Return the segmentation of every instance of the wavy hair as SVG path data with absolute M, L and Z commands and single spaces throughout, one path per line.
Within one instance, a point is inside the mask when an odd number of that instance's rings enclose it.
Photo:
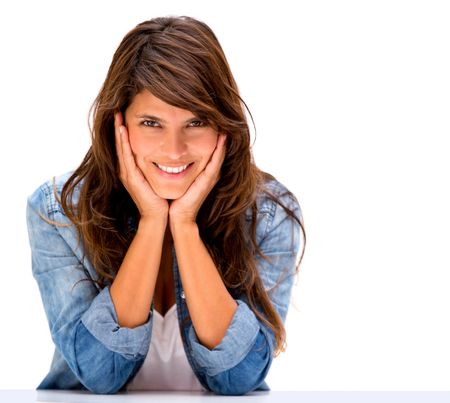
M 120 110 L 123 115 L 137 93 L 146 90 L 167 103 L 192 112 L 227 134 L 227 153 L 221 169 L 221 178 L 205 200 L 198 213 L 197 220 L 201 237 L 220 273 L 222 280 L 233 297 L 245 295 L 251 309 L 274 333 L 276 340 L 275 357 L 286 348 L 284 324 L 271 303 L 257 269 L 256 260 L 257 254 L 265 259 L 256 242 L 257 195 L 262 192 L 282 206 L 290 217 L 299 223 L 306 241 L 303 220 L 280 201 L 282 195 L 271 194 L 263 185 L 274 177 L 256 168 L 251 152 L 250 135 L 244 108 L 251 114 L 241 97 L 223 51 L 214 33 L 205 23 L 189 17 L 162 17 L 140 23 L 125 36 L 115 52 L 104 83 L 89 112 L 93 125 L 89 121 L 92 143 L 82 162 L 66 182 L 61 193 L 61 205 L 66 215 L 75 225 L 85 253 L 98 274 L 97 284 L 102 287 L 114 279 L 135 233 L 136 224 L 139 220 L 139 213 L 131 198 L 119 179 L 114 137 L 114 114 Z M 245 216 L 247 209 L 252 212 L 249 228 Z M 71 203 L 75 191 L 79 192 L 77 203 Z M 295 271 L 297 274 L 304 252 L 304 247 Z

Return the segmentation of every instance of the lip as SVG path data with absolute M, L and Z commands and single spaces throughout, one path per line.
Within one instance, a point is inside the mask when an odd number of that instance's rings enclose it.
M 166 167 L 178 167 L 186 165 L 192 164 L 192 162 L 186 162 L 182 163 L 172 164 L 169 163 L 169 164 L 153 162 L 154 164 L 158 164 Z
M 189 173 L 191 169 L 194 164 L 194 162 L 193 162 L 189 164 L 189 165 L 185 170 L 179 173 L 169 173 L 162 170 L 155 164 L 157 163 L 153 163 L 158 173 L 162 178 L 173 179 L 180 179 L 184 177 Z M 184 164 L 180 164 L 176 166 L 181 166 Z M 169 165 L 168 165 L 160 164 L 166 166 L 171 166 Z

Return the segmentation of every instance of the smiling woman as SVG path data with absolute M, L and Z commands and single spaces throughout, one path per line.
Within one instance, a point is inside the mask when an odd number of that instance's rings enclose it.
M 204 390 L 220 394 L 239 395 L 254 390 L 270 390 L 265 380 L 274 357 L 285 349 L 285 323 L 293 282 L 303 255 L 305 242 L 302 214 L 296 197 L 271 175 L 258 169 L 253 160 L 245 107 L 217 38 L 205 23 L 189 17 L 154 18 L 139 24 L 125 36 L 115 53 L 104 84 L 93 105 L 92 145 L 78 168 L 44 183 L 29 197 L 27 213 L 33 274 L 38 284 L 55 347 L 55 353 L 50 370 L 38 389 L 87 389 L 96 393 L 114 393 L 121 390 Z

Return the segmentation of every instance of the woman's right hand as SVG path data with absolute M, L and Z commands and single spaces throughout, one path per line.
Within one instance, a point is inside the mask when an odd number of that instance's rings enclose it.
M 152 218 L 164 219 L 167 220 L 169 208 L 169 204 L 167 200 L 160 197 L 154 192 L 149 183 L 144 176 L 141 170 L 137 165 L 132 152 L 127 129 L 123 123 L 122 113 L 119 112 L 115 114 L 114 127 L 115 125 L 115 140 L 119 166 L 119 177 L 124 186 L 132 198 L 140 213 L 141 219 Z

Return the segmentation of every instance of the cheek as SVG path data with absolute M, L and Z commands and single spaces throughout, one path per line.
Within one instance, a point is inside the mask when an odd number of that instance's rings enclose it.
M 134 131 L 129 129 L 128 130 L 129 136 L 129 140 L 131 148 L 134 153 L 138 153 L 138 151 L 142 146 L 141 141 Z
M 130 144 L 132 151 L 136 156 L 140 156 L 148 154 L 153 148 L 152 143 L 147 140 L 149 139 L 145 139 L 144 136 L 140 135 L 136 131 L 130 130 L 129 133 L 129 138 Z
M 213 135 L 211 136 L 207 136 L 199 147 L 201 151 L 201 153 L 205 160 L 208 161 L 212 155 L 215 149 L 217 144 L 217 140 L 218 136 L 217 135 Z

